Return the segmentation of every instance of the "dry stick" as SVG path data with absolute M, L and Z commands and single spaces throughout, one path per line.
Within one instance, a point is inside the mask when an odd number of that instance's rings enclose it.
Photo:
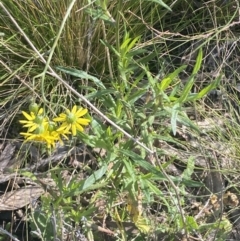
M 116 124 L 106 116 L 96 107 L 81 94 L 79 93 L 73 88 L 65 81 L 52 69 L 50 65 L 48 65 L 49 72 L 47 73 L 59 80 L 64 86 L 81 99 L 99 115 L 105 120 L 118 130 L 124 134 L 126 136 L 132 140 L 151 154 L 154 154 L 154 151 L 145 146 L 145 145 L 132 136 L 131 135 Z M 15 20 L 9 12 L 4 6 L 1 1 L 0 4 L 0 5 L 6 13 L 17 28 L 29 44 L 31 47 L 37 54 L 44 64 L 47 64 L 47 62 L 44 58 L 42 54 L 38 51 L 31 41 L 27 36 L 22 29 Z

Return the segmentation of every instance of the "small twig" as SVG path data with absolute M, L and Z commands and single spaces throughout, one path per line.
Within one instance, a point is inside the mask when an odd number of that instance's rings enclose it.
M 208 205 L 209 205 L 210 199 L 208 199 L 206 203 L 202 209 L 201 208 L 200 212 L 194 217 L 195 219 L 196 222 L 198 218 L 199 219 L 204 211 L 205 211 Z
M 10 233 L 4 229 L 0 227 L 0 233 L 2 233 L 7 235 L 14 241 L 20 241 L 20 240 L 16 238 Z

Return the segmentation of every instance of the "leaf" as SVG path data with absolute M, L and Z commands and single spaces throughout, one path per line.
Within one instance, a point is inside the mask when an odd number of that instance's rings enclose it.
M 190 157 L 187 162 L 187 166 L 185 170 L 184 171 L 181 176 L 182 176 L 183 179 L 187 180 L 191 180 L 191 177 L 194 172 L 195 162 L 193 157 Z
M 185 86 L 184 87 L 184 88 L 179 99 L 176 100 L 176 102 L 180 104 L 184 103 L 187 99 L 191 92 L 192 86 L 193 88 L 194 80 L 194 75 L 191 75 L 188 80 Z
M 198 230 L 199 228 L 199 227 L 195 219 L 193 218 L 195 217 L 190 216 L 186 216 L 185 221 L 186 227 L 188 230 L 190 232 L 194 230 Z M 184 228 L 185 225 L 184 224 L 180 218 L 180 222 L 179 225 L 180 223 L 180 228 Z
M 84 79 L 91 80 L 99 87 L 103 89 L 106 89 L 102 82 L 97 78 L 93 76 L 88 74 L 87 72 L 80 70 L 69 68 L 58 66 L 59 67 L 55 67 L 59 70 L 67 74 L 80 78 Z
M 202 49 L 200 49 L 197 57 L 196 64 L 195 63 L 194 69 L 192 74 L 189 78 L 187 83 L 184 87 L 183 92 L 182 90 L 181 97 L 176 101 L 181 104 L 188 100 L 189 95 L 191 94 L 191 90 L 193 86 L 194 82 L 194 78 L 195 76 L 199 70 L 201 66 L 202 62 Z
M 0 211 L 10 211 L 22 208 L 30 203 L 32 203 L 33 200 L 37 200 L 44 192 L 44 189 L 40 187 L 36 186 L 28 186 L 24 187 L 24 186 L 20 188 L 19 189 L 7 192 L 0 196 Z
M 167 77 L 162 80 L 161 81 L 158 86 L 159 90 L 163 91 L 168 88 L 171 83 L 173 80 L 172 78 L 168 77 Z
M 107 47 L 111 50 L 116 54 L 116 56 L 120 57 L 120 55 L 118 51 L 111 45 L 104 40 L 99 39 L 101 40 L 100 41 L 103 45 Z
M 184 66 L 181 66 L 175 70 L 173 71 L 175 72 L 170 73 L 167 77 L 171 78 L 172 79 L 173 79 L 178 76 L 178 74 L 184 70 L 185 68 L 186 70 L 187 65 L 182 65 Z
M 78 192 L 82 193 L 83 192 L 90 188 L 95 182 L 102 178 L 103 174 L 104 176 L 106 172 L 108 167 L 106 165 L 100 168 L 100 169 L 96 171 L 85 180 L 81 182 L 80 181 L 80 186 L 78 188 Z
M 195 75 L 200 69 L 202 62 L 203 55 L 202 48 L 200 48 L 199 51 L 196 62 L 194 67 L 193 72 L 192 74 Z
M 170 7 L 161 0 L 148 0 L 148 1 L 157 3 L 158 4 L 162 6 L 170 11 L 172 11 Z
M 191 128 L 199 133 L 200 133 L 199 128 L 198 129 L 197 125 L 195 125 L 193 121 L 191 121 L 187 115 L 185 113 L 181 112 L 180 112 L 177 118 L 178 121 L 185 126 L 189 127 Z
M 111 24 L 115 24 L 116 22 L 109 12 L 108 10 L 105 10 L 99 7 L 95 8 L 97 9 L 89 8 L 85 9 L 85 13 L 86 11 L 93 19 L 94 20 L 101 19 L 107 23 Z
M 161 81 L 158 87 L 161 91 L 165 91 L 169 86 L 174 79 L 175 78 L 177 77 L 179 73 L 183 71 L 183 70 L 188 66 L 184 65 L 178 68 L 172 73 L 170 74 L 165 78 Z
M 137 164 L 142 167 L 147 171 L 153 174 L 151 178 L 151 180 L 168 181 L 168 179 L 163 175 L 161 171 L 159 171 L 156 167 L 152 166 L 149 162 L 145 161 L 142 157 L 135 153 L 131 151 L 127 150 L 118 150 L 119 152 L 128 156 Z M 169 179 L 170 177 L 172 181 L 176 183 L 181 183 L 187 186 L 192 187 L 198 187 L 203 186 L 203 184 L 199 182 L 195 181 L 182 179 L 181 177 L 176 177 L 169 175 L 168 174 Z
M 217 87 L 222 77 L 222 75 L 218 76 L 216 80 L 211 83 L 211 84 L 207 86 L 198 93 L 197 94 L 194 99 L 195 100 L 197 100 L 207 95 L 209 92 Z
M 132 163 L 131 163 L 128 161 L 124 159 L 123 158 L 123 162 L 125 167 L 128 172 L 130 177 L 132 180 L 133 181 L 135 181 L 136 177 L 135 176 L 135 171 L 133 166 Z
M 139 216 L 136 221 L 135 224 L 140 231 L 145 234 L 149 233 L 149 232 L 151 228 L 148 224 L 147 219 L 145 217 L 141 216 Z
M 138 90 L 132 93 L 132 94 L 128 96 L 126 100 L 128 104 L 133 104 L 143 96 L 146 92 L 146 91 L 145 89 L 142 89 Z
M 116 91 L 112 89 L 104 89 L 102 90 L 98 90 L 93 92 L 86 95 L 85 94 L 85 98 L 90 99 L 88 100 L 95 98 L 99 98 L 99 99 L 105 96 L 105 95 L 114 94 L 116 93 Z
M 126 46 L 126 51 L 125 49 L 126 53 L 129 53 L 131 49 L 135 46 L 136 42 L 140 39 L 140 36 L 137 37 L 133 39 L 134 40 L 130 39 L 131 40 L 133 40 L 127 45 L 129 46 Z

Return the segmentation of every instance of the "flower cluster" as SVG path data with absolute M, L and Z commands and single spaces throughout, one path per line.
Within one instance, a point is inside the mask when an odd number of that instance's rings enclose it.
M 23 135 L 26 141 L 36 141 L 46 143 L 48 148 L 55 147 L 55 143 L 59 142 L 63 144 L 62 138 L 68 139 L 68 135 L 76 136 L 78 130 L 82 132 L 84 130 L 83 126 L 87 126 L 89 124 L 90 120 L 86 118 L 82 118 L 88 111 L 87 109 L 79 108 L 75 105 L 72 110 L 66 109 L 66 113 L 62 113 L 51 121 L 45 116 L 43 108 L 38 109 L 40 108 L 36 103 L 32 103 L 29 107 L 30 114 L 24 111 L 21 112 L 27 120 L 20 120 L 20 122 L 23 126 L 28 128 L 27 132 L 22 132 L 19 134 Z M 58 125 L 58 122 L 62 124 Z

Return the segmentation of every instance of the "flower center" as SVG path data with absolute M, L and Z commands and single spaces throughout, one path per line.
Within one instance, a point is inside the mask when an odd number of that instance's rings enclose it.
M 71 124 L 75 122 L 76 120 L 76 116 L 72 113 L 70 113 L 68 114 L 66 119 L 69 124 Z

